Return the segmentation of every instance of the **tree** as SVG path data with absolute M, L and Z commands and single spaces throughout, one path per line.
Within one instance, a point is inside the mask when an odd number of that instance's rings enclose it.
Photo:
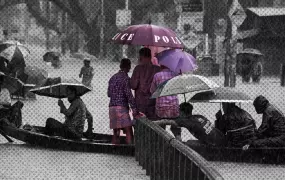
M 27 3 L 28 8 L 31 13 L 38 21 L 42 26 L 53 30 L 59 34 L 65 42 L 74 38 L 73 42 L 77 41 L 75 37 L 77 37 L 79 29 L 85 34 L 85 40 L 88 52 L 95 55 L 99 54 L 100 40 L 100 27 L 98 27 L 98 18 L 101 12 L 101 0 L 49 0 L 57 11 L 51 11 L 50 20 L 48 17 L 40 8 L 40 1 L 36 0 L 29 0 Z M 132 24 L 137 24 L 144 23 L 146 20 L 148 15 L 153 12 L 168 12 L 167 16 L 172 19 L 179 16 L 178 15 L 174 16 L 175 12 L 174 4 L 173 0 L 166 0 L 166 2 L 162 0 L 149 1 L 147 0 L 133 0 L 130 4 L 130 8 L 132 11 Z M 125 9 L 125 0 L 104 0 L 104 13 L 106 22 L 105 25 L 108 29 L 104 31 L 105 37 L 103 44 L 105 49 L 109 41 L 118 30 L 116 26 L 116 9 Z M 68 28 L 68 32 L 64 30 Z M 72 24 L 71 22 L 75 23 L 76 25 Z M 65 24 L 67 27 L 64 28 Z M 58 18 L 51 18 L 56 17 Z

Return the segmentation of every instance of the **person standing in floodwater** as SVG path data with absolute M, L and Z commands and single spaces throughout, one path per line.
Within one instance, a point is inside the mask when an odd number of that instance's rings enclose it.
M 90 59 L 84 59 L 84 66 L 82 67 L 80 72 L 79 77 L 80 79 L 82 76 L 82 84 L 86 85 L 84 86 L 92 87 L 91 83 L 94 75 L 94 70 L 92 66 L 90 66 Z
M 160 71 L 160 67 L 152 64 L 151 59 L 152 59 L 151 50 L 148 48 L 141 48 L 139 52 L 139 65 L 138 65 L 134 68 L 132 76 L 130 80 L 130 84 L 131 88 L 135 91 L 135 99 L 138 110 L 146 115 L 147 118 L 152 120 L 157 118 L 155 112 L 155 103 L 156 103 L 155 99 L 150 99 L 151 95 L 150 89 L 151 83 L 155 74 Z

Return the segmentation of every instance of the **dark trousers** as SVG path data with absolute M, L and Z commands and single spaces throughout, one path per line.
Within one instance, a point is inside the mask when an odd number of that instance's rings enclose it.
M 285 135 L 279 135 L 281 136 L 272 137 L 261 139 L 254 140 L 252 145 L 255 147 L 285 147 Z
M 78 139 L 82 138 L 73 132 L 66 126 L 60 122 L 52 118 L 48 118 L 46 122 L 45 131 L 46 134 L 49 135 L 54 135 L 61 136 L 65 138 L 72 139 Z
M 144 113 L 148 119 L 153 120 L 157 119 L 157 117 L 155 111 L 155 104 L 151 105 L 137 105 L 138 111 Z

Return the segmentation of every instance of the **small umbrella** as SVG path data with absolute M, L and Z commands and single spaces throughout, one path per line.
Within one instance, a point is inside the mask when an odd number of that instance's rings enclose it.
M 189 102 L 196 103 L 203 103 L 201 102 L 210 103 L 224 103 L 222 102 L 229 103 L 252 103 L 252 99 L 247 95 L 246 94 L 241 92 L 235 91 L 225 88 L 218 88 L 213 91 L 203 92 L 195 94 L 189 101 Z
M 0 45 L 0 56 L 4 57 L 5 58 L 10 61 L 15 57 L 19 58 L 23 57 L 23 58 L 27 56 L 30 52 L 29 49 L 22 44 L 17 41 L 10 41 L 12 40 L 4 42 L 1 44 Z
M 22 81 L 17 78 L 16 78 L 6 75 L 2 72 L 0 72 L 0 76 L 4 76 L 4 80 L 2 86 L 4 88 L 8 89 L 10 93 L 11 94 L 15 93 L 17 91 L 21 90 L 23 88 L 24 84 Z
M 28 74 L 27 80 L 24 82 L 27 84 L 31 84 L 36 85 L 45 79 L 47 79 L 49 75 L 48 76 L 48 72 L 43 69 L 39 68 L 35 66 L 27 66 L 26 68 L 25 66 L 25 71 L 24 71 L 27 76 Z
M 48 52 L 43 55 L 43 61 L 47 62 L 51 62 L 52 61 L 56 58 L 59 58 L 60 57 L 60 53 L 59 52 L 55 52 L 51 51 L 52 52 Z
M 259 50 L 251 48 L 247 48 L 245 49 L 238 54 L 249 54 L 261 56 L 263 55 Z
M 41 82 L 41 84 L 36 87 L 35 88 L 30 90 L 32 92 L 38 95 L 56 98 L 66 98 L 67 96 L 66 87 L 71 86 L 76 88 L 78 97 L 79 96 L 81 96 L 90 91 L 92 90 L 81 83 L 74 79 L 66 79 L 59 77 L 56 78 L 49 78 Z
M 154 25 L 148 24 L 142 24 L 138 25 L 134 25 L 130 26 L 124 30 L 119 33 L 116 34 L 112 39 L 115 43 L 122 44 L 133 45 L 154 46 L 161 47 L 182 48 L 184 47 L 182 40 L 178 38 L 174 31 L 170 29 Z
M 169 49 L 171 50 L 167 50 L 163 51 L 156 56 L 160 65 L 163 65 L 167 67 L 172 71 L 176 73 L 176 74 L 183 73 L 196 70 L 197 69 L 196 60 L 191 54 L 185 52 L 180 49 Z
M 155 98 L 159 97 L 172 95 L 183 94 L 193 92 L 197 92 L 208 91 L 219 87 L 216 83 L 203 76 L 187 74 L 182 74 L 184 75 L 177 76 L 160 84 L 157 88 L 155 92 L 153 93 L 151 98 Z

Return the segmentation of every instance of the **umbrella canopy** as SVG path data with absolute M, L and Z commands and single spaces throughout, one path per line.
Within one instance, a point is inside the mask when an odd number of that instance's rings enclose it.
M 218 88 L 213 91 L 203 92 L 195 94 L 189 101 L 189 102 L 196 103 L 203 103 L 201 102 L 210 103 L 221 103 L 225 102 L 230 103 L 251 103 L 253 102 L 251 98 L 246 94 L 241 92 L 234 91 L 230 89 L 226 88 Z
M 190 54 L 181 50 L 182 49 L 169 49 L 171 50 L 167 50 L 160 52 L 162 53 L 157 54 L 158 63 L 167 67 L 172 71 L 178 74 L 181 72 L 183 73 L 196 70 L 197 68 L 196 59 Z
M 10 61 L 14 58 L 22 58 L 26 57 L 30 53 L 29 49 L 22 44 L 17 41 L 7 41 L 0 44 L 0 56 L 1 56 L 5 58 Z
M 24 87 L 24 83 L 20 80 L 17 78 L 16 78 L 6 75 L 2 72 L 0 72 L 0 76 L 3 76 L 4 78 L 3 85 L 2 83 L 2 88 L 5 88 L 9 90 L 10 94 L 16 93 L 15 92 L 20 90 Z
M 27 80 L 24 82 L 27 84 L 32 84 L 37 85 L 42 81 L 45 79 L 47 79 L 49 75 L 48 76 L 48 72 L 43 69 L 39 68 L 35 66 L 28 66 L 24 68 L 26 69 L 25 70 L 24 72 L 27 76 L 28 74 Z
M 74 79 L 66 79 L 59 77 L 56 78 L 49 78 L 45 80 L 41 81 L 43 82 L 35 88 L 30 90 L 32 92 L 38 95 L 50 97 L 59 98 L 66 98 L 67 96 L 66 87 L 70 86 L 75 87 L 77 92 L 77 96 L 81 96 L 90 91 L 92 90 L 81 83 Z
M 48 52 L 43 55 L 43 61 L 48 62 L 50 62 L 54 60 L 55 59 L 60 57 L 60 53 L 59 52 L 55 52 L 51 51 L 53 52 Z
M 259 50 L 251 48 L 246 48 L 248 49 L 245 49 L 238 54 L 249 54 L 262 56 L 263 55 Z
M 182 42 L 177 36 L 174 31 L 170 29 L 154 25 L 148 24 L 143 24 L 139 25 L 134 25 L 130 26 L 126 29 L 115 35 L 112 39 L 115 43 L 121 44 L 134 45 L 154 46 L 161 47 L 181 48 L 185 47 L 184 46 Z
M 213 81 L 212 81 L 205 77 L 197 75 L 186 74 L 182 74 L 184 75 L 177 76 L 160 84 L 157 88 L 155 92 L 153 93 L 151 98 L 155 98 L 159 97 L 172 95 L 189 93 L 191 92 L 195 92 L 208 91 L 220 87 Z

